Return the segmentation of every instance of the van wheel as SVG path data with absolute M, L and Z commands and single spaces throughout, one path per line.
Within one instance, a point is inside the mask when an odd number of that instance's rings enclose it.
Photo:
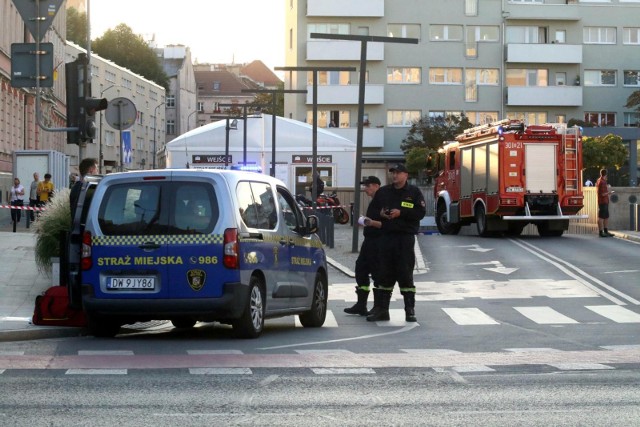
M 184 329 L 192 328 L 196 323 L 196 320 L 191 318 L 176 318 L 171 320 L 171 322 L 175 328 Z
M 478 235 L 482 237 L 487 237 L 492 234 L 487 230 L 487 220 L 485 208 L 479 203 L 475 210 L 475 217 Z
M 264 327 L 264 313 L 265 309 L 263 299 L 262 287 L 263 287 L 261 280 L 254 276 L 250 278 L 249 287 L 249 297 L 243 313 L 240 318 L 233 321 L 232 325 L 235 335 L 239 338 L 246 338 L 250 339 L 259 337 Z
M 317 272 L 315 279 L 312 304 L 310 310 L 299 315 L 300 323 L 305 327 L 320 327 L 324 324 L 326 317 L 328 293 L 327 283 L 323 275 Z
M 461 226 L 459 223 L 452 223 L 448 222 L 447 217 L 446 207 L 443 201 L 437 204 L 436 215 L 435 219 L 438 230 L 442 235 L 456 235 L 459 233 Z
M 121 325 L 113 320 L 105 317 L 94 316 L 88 315 L 88 329 L 90 334 L 96 337 L 105 338 L 111 338 L 115 336 L 119 332 Z

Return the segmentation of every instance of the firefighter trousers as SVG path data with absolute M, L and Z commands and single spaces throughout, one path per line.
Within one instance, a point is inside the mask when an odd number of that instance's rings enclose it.
M 400 288 L 401 292 L 415 292 L 413 273 L 416 261 L 414 252 L 415 238 L 414 234 L 400 233 L 389 233 L 382 236 L 378 254 L 379 266 L 376 279 L 374 281 L 374 286 L 391 292 L 396 282 L 397 282 Z

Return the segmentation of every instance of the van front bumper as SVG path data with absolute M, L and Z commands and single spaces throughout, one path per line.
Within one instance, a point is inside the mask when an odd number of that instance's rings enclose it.
M 172 299 L 166 298 L 136 298 L 136 294 L 131 294 L 131 298 L 122 297 L 113 298 L 95 297 L 93 285 L 82 284 L 82 298 L 84 311 L 91 316 L 101 316 L 148 319 L 170 319 L 176 317 L 190 317 L 213 320 L 230 320 L 239 318 L 243 313 L 248 303 L 249 295 L 249 286 L 241 283 L 226 283 L 222 296 L 217 298 L 190 298 L 186 299 L 176 298 Z

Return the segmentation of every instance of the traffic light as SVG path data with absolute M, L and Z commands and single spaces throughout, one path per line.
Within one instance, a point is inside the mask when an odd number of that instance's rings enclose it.
M 89 82 L 87 78 L 88 62 L 86 55 L 81 53 L 76 60 L 65 65 L 66 77 L 67 113 L 67 128 L 77 128 L 77 131 L 67 131 L 67 143 L 72 144 L 77 144 L 91 140 L 95 137 L 96 129 L 94 116 L 96 111 L 105 110 L 109 102 L 105 99 L 92 98 Z

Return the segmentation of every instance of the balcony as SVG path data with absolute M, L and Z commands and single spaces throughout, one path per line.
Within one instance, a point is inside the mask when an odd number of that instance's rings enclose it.
M 318 87 L 318 105 L 333 104 L 358 105 L 359 89 L 359 85 L 324 85 Z M 384 103 L 384 85 L 378 84 L 366 84 L 365 89 L 365 104 L 371 105 Z M 309 106 L 313 104 L 313 87 L 308 84 L 306 102 Z
M 307 0 L 307 17 L 383 17 L 385 4 L 384 0 Z
M 581 19 L 581 11 L 576 2 L 572 4 L 566 4 L 566 0 L 546 0 L 544 4 L 532 4 L 514 3 L 506 2 L 503 15 L 507 21 L 514 20 L 533 20 L 537 21 L 544 20 L 548 20 L 577 21 Z
M 507 87 L 507 105 L 512 106 L 571 106 L 575 107 L 582 106 L 583 100 L 582 87 L 578 86 L 543 86 L 539 87 Z
M 582 57 L 582 45 L 554 44 L 519 44 L 513 43 L 506 46 L 506 62 L 511 63 L 541 63 L 564 64 L 581 64 L 583 60 Z
M 365 128 L 363 130 L 363 148 L 384 148 L 384 128 Z M 357 128 L 330 128 L 329 131 L 352 141 L 355 143 L 357 142 Z
M 331 40 L 314 39 L 307 42 L 307 61 L 313 61 L 317 60 L 322 61 L 359 61 L 361 54 L 361 41 Z M 384 44 L 377 42 L 369 42 L 367 45 L 367 61 L 380 61 L 384 60 Z

